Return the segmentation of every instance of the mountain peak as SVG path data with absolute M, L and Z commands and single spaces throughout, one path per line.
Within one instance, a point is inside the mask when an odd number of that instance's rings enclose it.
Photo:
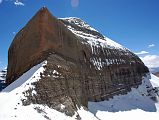
M 6 83 L 10 84 L 16 80 L 26 72 L 34 66 L 44 61 L 47 63 L 43 68 L 44 69 L 43 73 L 39 73 L 40 76 L 38 81 L 33 78 L 35 83 L 31 83 L 34 87 L 25 91 L 26 95 L 26 99 L 22 103 L 23 105 L 34 104 L 44 104 L 61 112 L 64 112 L 68 115 L 73 116 L 78 107 L 82 106 L 87 107 L 88 105 L 88 101 L 102 101 L 114 96 L 114 95 L 127 93 L 132 87 L 140 85 L 142 82 L 142 78 L 148 71 L 147 67 L 143 63 L 139 58 L 130 51 L 125 49 L 121 46 L 113 41 L 106 38 L 100 33 L 95 30 L 82 20 L 78 18 L 72 18 L 60 20 L 55 17 L 49 12 L 47 8 L 41 8 L 38 12 L 28 23 L 16 36 L 13 41 L 9 49 L 8 61 L 7 78 Z M 32 92 L 35 91 L 36 95 L 33 96 Z M 61 105 L 66 106 L 61 110 Z
M 43 12 L 50 13 L 47 7 L 43 6 L 44 7 L 40 8 L 39 12 Z
M 48 17 L 55 17 L 50 12 L 47 7 L 44 6 L 44 7 L 43 7 L 40 9 L 39 10 L 32 19 L 34 19 L 34 17 L 41 17 L 39 19 L 44 19 Z M 51 19 L 53 19 L 51 18 Z M 47 19 L 46 20 L 47 20 Z
M 74 24 L 78 26 L 79 27 L 88 29 L 92 31 L 98 31 L 96 30 L 83 20 L 81 18 L 75 17 L 67 17 L 65 18 L 61 18 L 59 19 L 67 21 L 71 24 Z

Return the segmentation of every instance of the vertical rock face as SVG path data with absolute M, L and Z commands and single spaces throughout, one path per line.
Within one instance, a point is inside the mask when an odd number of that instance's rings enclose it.
M 63 55 L 76 60 L 78 59 L 77 49 L 77 37 L 73 34 L 57 19 L 51 15 L 49 11 L 45 8 L 42 8 L 15 37 L 9 49 L 8 56 L 9 56 L 8 61 L 8 66 L 7 83 L 9 84 L 15 80 L 26 71 L 36 64 L 46 59 L 50 52 L 55 52 L 60 54 L 64 53 Z
M 149 72 L 147 68 L 139 58 L 134 54 L 127 49 L 118 44 L 111 40 L 105 37 L 82 20 L 78 18 L 74 18 L 58 19 L 51 15 L 49 11 L 45 8 L 42 8 L 15 37 L 9 49 L 9 58 L 7 78 L 7 84 L 9 84 L 16 80 L 16 79 L 33 66 L 47 59 L 48 64 L 45 67 L 46 70 L 42 76 L 40 81 L 34 83 L 35 89 L 37 95 L 33 97 L 30 93 L 27 100 L 22 102 L 25 106 L 31 103 L 45 104 L 62 112 L 64 112 L 68 115 L 73 115 L 76 109 L 76 105 L 80 106 L 82 105 L 87 107 L 88 101 L 100 101 L 108 99 L 113 96 L 117 94 L 123 94 L 128 92 L 133 87 L 135 87 L 142 83 L 142 78 L 145 74 L 145 73 Z M 65 107 L 61 111 L 60 106 L 62 103 Z M 29 93 L 31 91 L 25 91 Z

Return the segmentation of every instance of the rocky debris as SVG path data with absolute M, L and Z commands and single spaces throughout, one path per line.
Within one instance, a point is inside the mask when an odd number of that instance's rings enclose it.
M 149 70 L 137 56 L 127 49 L 113 42 L 113 45 L 117 45 L 120 47 L 113 46 L 106 43 L 111 41 L 107 39 L 101 34 L 87 25 L 79 19 L 74 23 L 67 20 L 60 20 L 51 15 L 47 8 L 41 8 L 38 12 L 27 24 L 16 36 L 13 41 L 9 49 L 9 58 L 7 78 L 7 85 L 14 81 L 26 71 L 31 68 L 35 65 L 42 61 L 47 60 L 47 64 L 45 67 L 45 72 L 41 76 L 41 80 L 32 84 L 36 87 L 34 89 L 30 89 L 23 94 L 28 98 L 22 101 L 24 105 L 28 105 L 32 103 L 37 104 L 43 104 L 62 112 L 70 116 L 74 115 L 74 114 L 78 107 L 83 106 L 87 107 L 89 101 L 101 101 L 106 100 L 118 94 L 125 94 L 130 91 L 132 87 L 136 87 L 142 83 L 142 78 Z M 36 90 L 36 94 L 32 95 L 32 90 Z M 91 38 L 93 42 L 89 42 Z M 71 29 L 67 29 L 71 27 L 72 25 Z M 78 24 L 76 23 L 81 22 Z

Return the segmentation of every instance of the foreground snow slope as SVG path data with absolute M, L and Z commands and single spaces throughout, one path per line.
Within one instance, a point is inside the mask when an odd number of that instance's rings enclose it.
M 84 110 L 83 108 L 79 109 L 77 113 L 72 117 L 67 116 L 64 114 L 57 111 L 46 106 L 34 104 L 35 105 L 32 104 L 27 106 L 23 106 L 21 101 L 25 99 L 23 92 L 29 89 L 35 87 L 30 84 L 32 83 L 39 80 L 40 78 L 40 73 L 43 73 L 44 69 L 45 70 L 43 66 L 44 66 L 48 63 L 45 61 L 40 64 L 37 65 L 24 74 L 18 79 L 10 85 L 3 90 L 0 94 L 0 120 L 49 120 L 47 119 L 56 120 L 75 120 L 77 114 L 81 114 L 80 115 L 82 119 L 91 120 L 96 120 L 96 119 L 93 114 L 89 112 Z M 33 91 L 32 94 L 36 94 L 36 91 Z
M 73 117 L 66 116 L 66 115 L 48 107 L 43 105 L 33 104 L 27 106 L 23 106 L 22 104 L 22 100 L 25 99 L 23 92 L 29 89 L 29 88 L 33 88 L 35 87 L 30 84 L 36 81 L 40 80 L 40 72 L 41 74 L 45 70 L 43 66 L 44 66 L 48 63 L 45 61 L 40 64 L 34 67 L 24 74 L 18 79 L 6 88 L 0 93 L 0 120 L 48 120 L 46 119 L 55 120 L 74 120 L 76 119 L 76 115 L 79 115 L 82 119 L 83 120 L 107 120 L 105 119 L 112 120 L 118 120 L 133 119 L 156 120 L 157 117 L 158 119 L 159 111 L 159 103 L 155 103 L 155 102 L 151 100 L 149 94 L 154 95 L 152 92 L 148 93 L 147 90 L 151 91 L 152 89 L 152 84 L 154 88 L 155 87 L 159 87 L 159 78 L 158 78 L 151 74 L 151 80 L 148 75 L 147 77 L 143 78 L 143 83 L 137 89 L 132 87 L 132 91 L 125 95 L 122 95 L 116 96 L 108 101 L 98 102 L 89 102 L 88 106 L 89 110 L 89 111 L 84 110 L 83 108 L 79 109 Z M 32 94 L 36 94 L 36 91 L 33 91 Z

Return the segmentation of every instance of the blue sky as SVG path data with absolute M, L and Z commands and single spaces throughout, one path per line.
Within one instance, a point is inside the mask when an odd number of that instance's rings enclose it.
M 78 17 L 82 19 L 88 23 L 104 35 L 119 43 L 128 48 L 139 55 L 146 65 L 155 67 L 159 67 L 159 7 L 159 0 L 0 0 L 0 69 L 7 66 L 7 52 L 10 45 L 15 35 L 42 6 L 46 6 L 54 16 L 59 17 L 72 17 L 70 16 Z

